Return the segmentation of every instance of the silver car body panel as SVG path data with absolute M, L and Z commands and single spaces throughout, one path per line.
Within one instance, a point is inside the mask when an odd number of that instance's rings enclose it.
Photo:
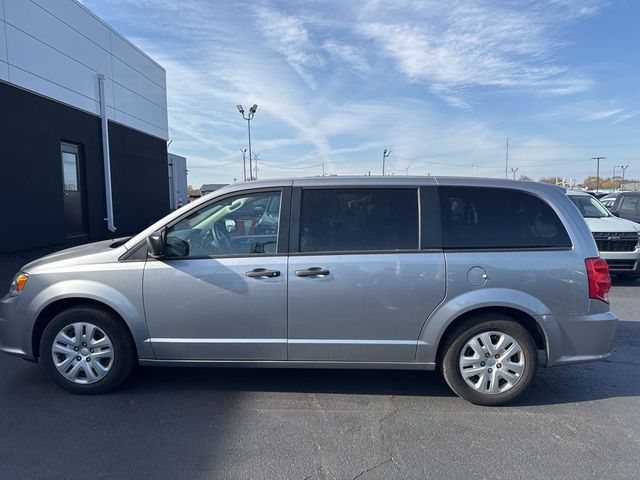
M 346 255 L 307 255 L 291 256 L 289 262 L 288 330 L 289 334 L 289 360 L 403 362 L 414 361 L 419 334 L 427 317 L 445 297 L 445 264 L 443 252 L 424 253 L 393 253 Z M 297 277 L 294 271 L 317 266 L 329 270 L 329 275 L 321 277 Z
M 287 260 L 286 256 L 260 257 L 251 257 L 157 261 L 149 260 L 146 264 L 143 287 L 145 310 L 151 343 L 158 359 L 261 360 L 287 360 L 287 354 Z M 272 278 L 248 278 L 245 273 L 255 268 L 261 268 L 280 271 L 282 275 Z
M 114 249 L 105 241 L 71 249 L 45 257 L 22 267 L 31 276 L 23 294 L 0 298 L 0 350 L 34 360 L 37 353 L 32 350 L 33 329 L 39 314 L 58 300 L 81 299 L 104 303 L 122 317 L 133 335 L 141 363 L 145 364 L 389 368 L 435 368 L 437 351 L 448 326 L 463 313 L 489 307 L 514 309 L 535 319 L 545 339 L 549 366 L 605 358 L 611 350 L 617 319 L 606 303 L 589 299 L 584 259 L 598 256 L 597 246 L 583 218 L 562 189 L 537 183 L 474 178 L 418 177 L 328 177 L 320 178 L 257 182 L 228 186 L 176 211 Z M 230 193 L 273 187 L 414 187 L 439 185 L 488 187 L 524 190 L 547 201 L 565 225 L 574 247 L 567 249 L 544 249 L 513 251 L 428 251 L 317 255 L 287 254 L 189 260 L 154 260 L 120 261 L 150 234 L 203 205 Z M 332 273 L 327 277 L 296 277 L 295 269 L 322 266 Z M 245 277 L 246 271 L 256 268 L 279 269 L 280 277 L 258 279 Z

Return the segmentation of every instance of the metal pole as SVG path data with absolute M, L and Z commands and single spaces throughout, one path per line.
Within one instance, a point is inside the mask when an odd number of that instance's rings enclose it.
M 108 119 L 106 110 L 105 89 L 105 78 L 104 74 L 98 74 L 98 80 L 100 107 L 101 126 L 102 138 L 103 162 L 105 190 L 106 211 L 107 215 L 105 219 L 107 223 L 107 227 L 110 232 L 116 232 L 114 221 L 112 187 L 110 159 L 109 136 Z
M 250 124 L 251 118 L 252 116 L 251 113 L 247 119 L 248 125 L 248 130 L 249 150 L 249 166 L 250 180 L 253 180 L 252 159 L 251 141 Z
M 384 177 L 385 173 L 385 164 L 386 158 L 390 156 L 391 150 L 389 149 L 385 149 L 383 152 L 382 174 Z
M 621 166 L 620 167 L 622 170 L 622 179 L 620 185 L 620 190 L 622 190 L 625 178 L 626 169 L 630 166 L 628 165 Z
M 505 166 L 505 179 L 508 179 L 508 167 L 509 147 L 509 137 L 507 137 L 506 146 Z
M 599 191 L 599 166 L 600 160 L 605 159 L 606 159 L 606 157 L 601 156 L 597 157 L 593 157 L 591 158 L 597 161 L 597 165 L 596 184 L 596 193 L 600 192 Z
M 258 178 L 258 162 L 259 154 L 253 154 L 254 156 L 254 162 L 255 176 L 254 180 L 257 180 Z
M 243 177 L 245 182 L 247 181 L 246 170 L 246 149 L 241 149 L 241 151 L 243 158 L 243 172 L 244 176 Z
M 386 154 L 387 150 L 385 149 L 383 152 L 382 172 L 383 177 L 385 174 L 385 166 Z

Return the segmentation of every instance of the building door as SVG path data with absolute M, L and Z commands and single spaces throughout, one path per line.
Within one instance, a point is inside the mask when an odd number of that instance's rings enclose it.
M 84 187 L 81 174 L 82 170 L 81 158 L 78 146 L 73 144 L 61 143 L 61 153 L 63 177 L 64 214 L 65 230 L 66 238 L 74 238 L 83 236 L 87 234 L 84 216 Z

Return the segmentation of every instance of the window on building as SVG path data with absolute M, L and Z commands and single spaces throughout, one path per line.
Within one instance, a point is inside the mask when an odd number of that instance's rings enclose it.
M 347 189 L 303 189 L 302 197 L 300 228 L 300 252 L 306 252 L 410 250 L 418 249 L 418 200 L 417 189 L 357 188 Z

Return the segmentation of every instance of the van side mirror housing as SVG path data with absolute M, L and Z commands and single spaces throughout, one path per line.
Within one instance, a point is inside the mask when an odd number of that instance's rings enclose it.
M 159 259 L 163 257 L 165 253 L 165 230 L 163 227 L 162 229 L 152 234 L 147 237 L 148 254 L 153 258 Z

